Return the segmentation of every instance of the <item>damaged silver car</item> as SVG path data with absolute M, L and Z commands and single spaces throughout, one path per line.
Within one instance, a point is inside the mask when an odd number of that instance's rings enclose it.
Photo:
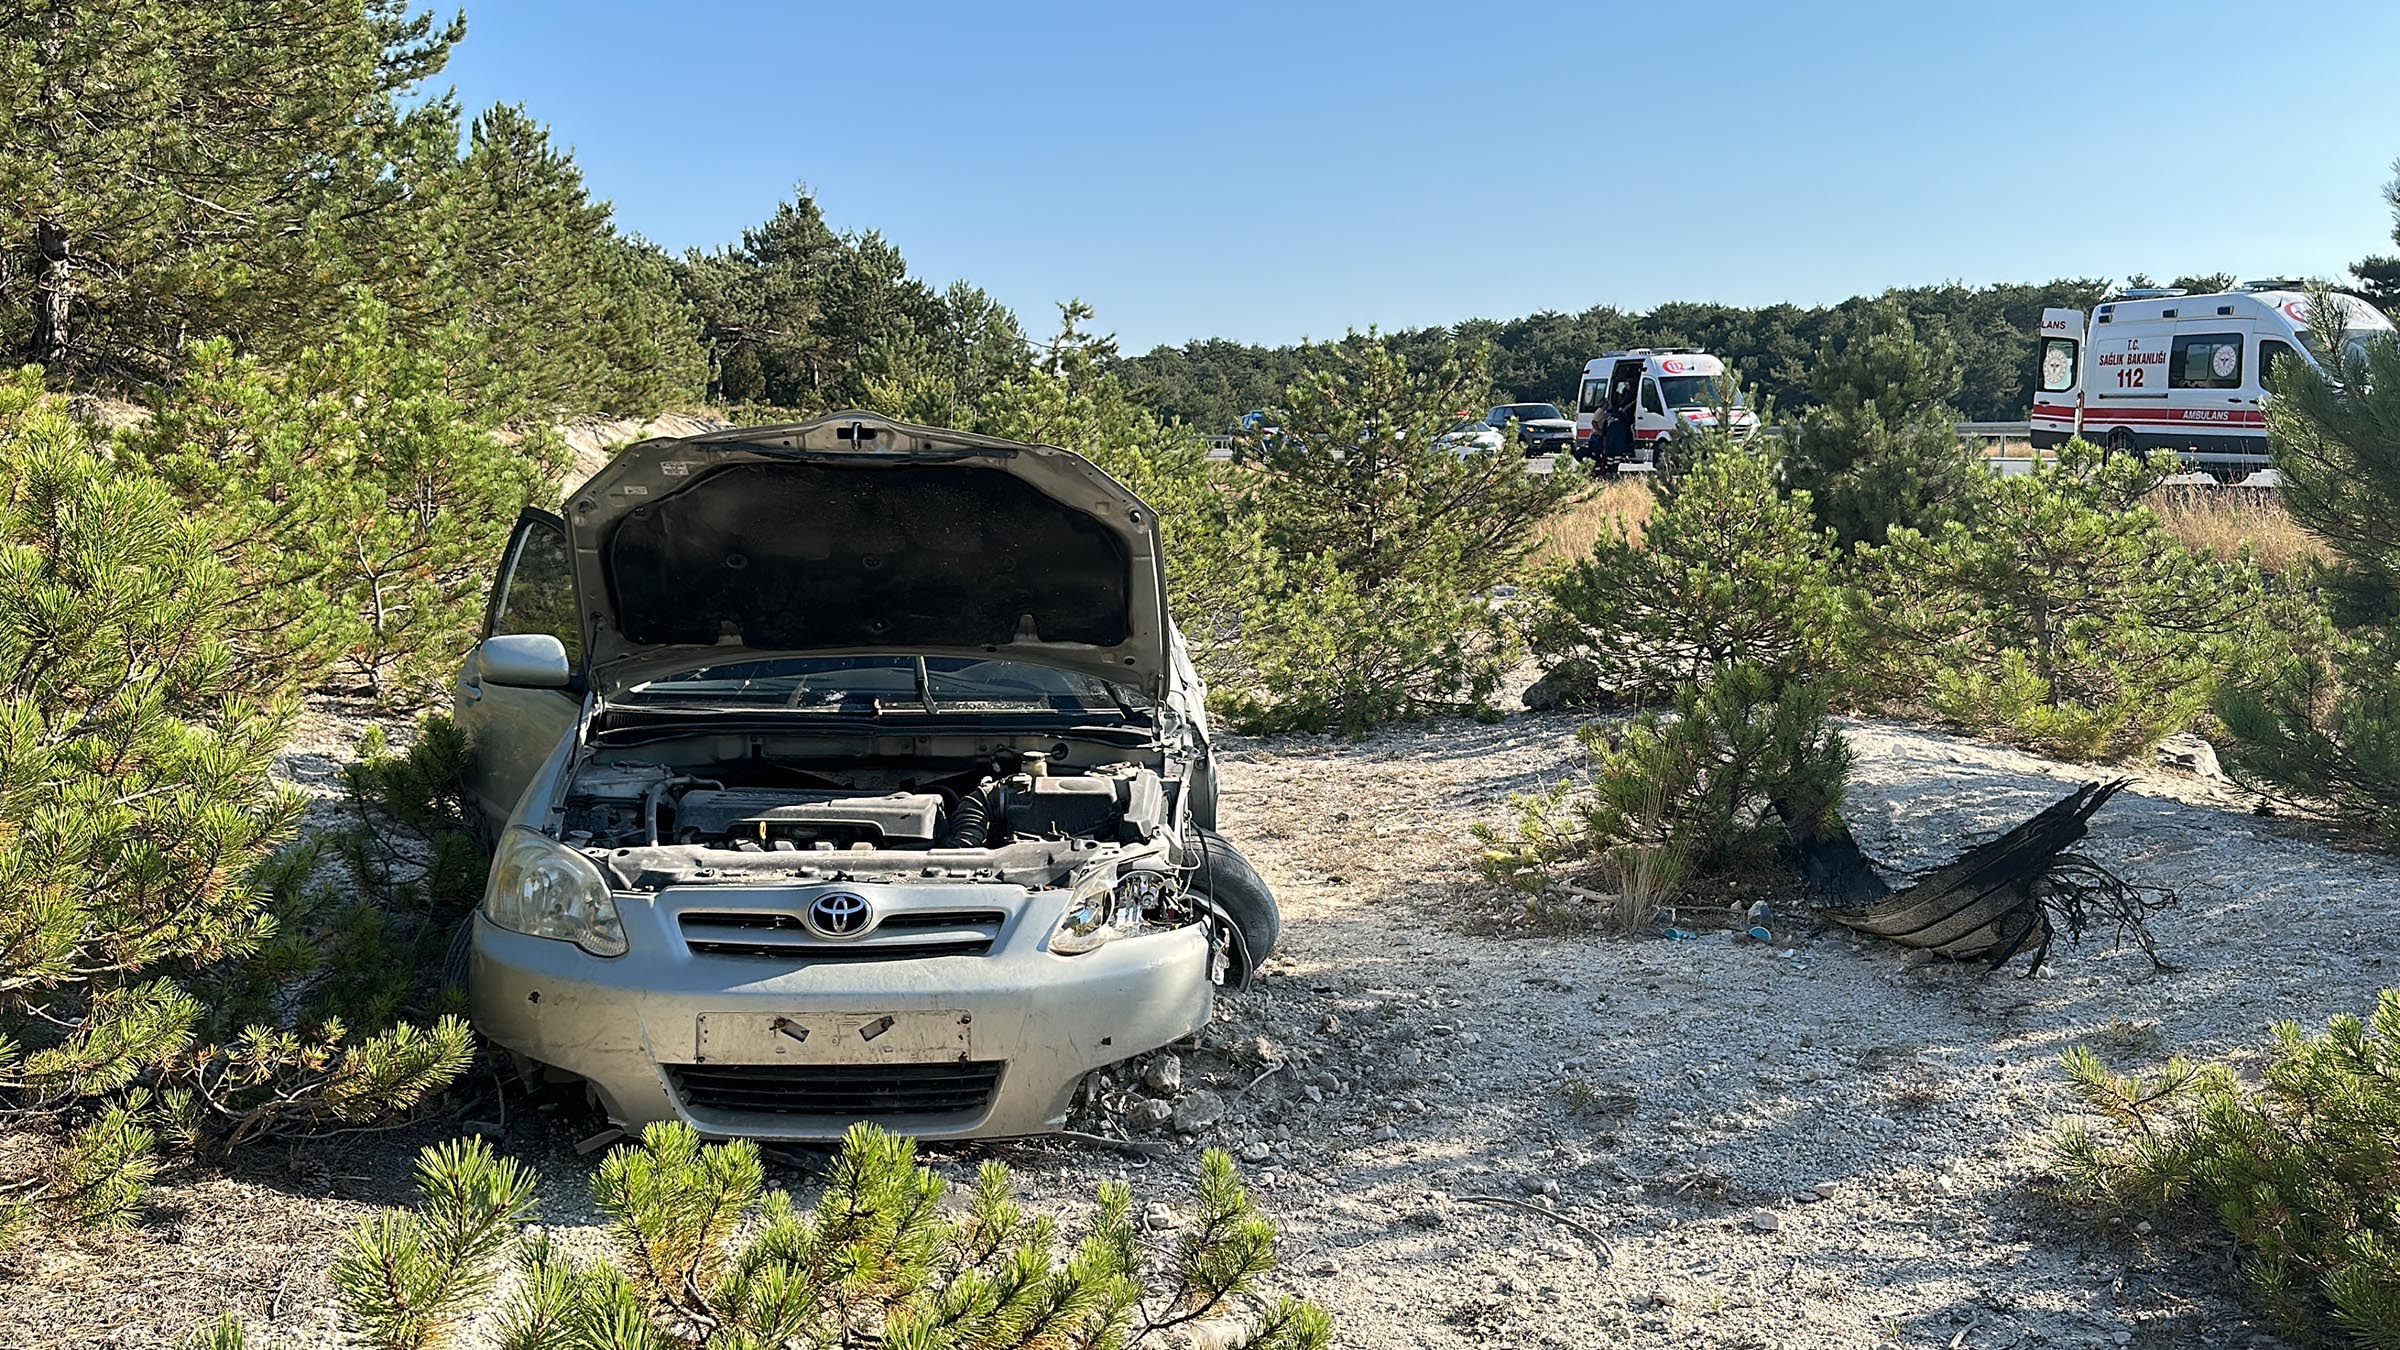
M 1085 1075 L 1193 1032 L 1208 1022 L 1216 989 L 1244 984 L 1277 940 L 1276 903 L 1253 869 L 1215 831 L 1217 792 L 1201 685 L 1166 611 L 1160 536 L 1147 506 L 1075 453 L 842 413 L 791 426 L 734 430 L 630 446 L 553 514 L 528 511 L 511 541 L 478 644 L 457 679 L 456 711 L 476 753 L 475 791 L 498 840 L 490 881 L 472 930 L 470 993 L 474 1022 L 530 1073 L 583 1081 L 619 1125 L 682 1119 L 709 1135 L 824 1139 L 863 1119 L 925 1137 L 1022 1135 L 1060 1126 Z

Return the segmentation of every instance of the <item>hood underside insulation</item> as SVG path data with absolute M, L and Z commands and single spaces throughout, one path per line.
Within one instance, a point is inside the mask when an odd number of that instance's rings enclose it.
M 861 465 L 781 462 L 728 465 L 624 516 L 602 546 L 617 627 L 633 644 L 706 645 L 728 641 L 759 650 L 1001 646 L 1023 640 L 1112 647 L 1129 639 L 1130 562 L 1123 539 L 1085 511 L 1058 502 L 1013 473 L 971 464 Z

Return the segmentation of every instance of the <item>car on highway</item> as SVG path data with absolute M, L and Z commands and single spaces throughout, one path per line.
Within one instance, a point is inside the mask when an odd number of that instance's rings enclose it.
M 1481 420 L 1463 416 L 1435 439 L 1436 448 L 1452 451 L 1463 457 L 1470 454 L 1499 452 L 1505 444 L 1505 438 L 1502 430 Z
M 1527 455 L 1554 455 L 1571 454 L 1575 448 L 1576 422 L 1551 403 L 1532 402 L 1504 404 L 1491 408 L 1484 419 L 1484 424 L 1497 432 L 1504 432 L 1512 421 L 1517 425 L 1517 443 Z
M 532 1078 L 581 1084 L 621 1127 L 680 1119 L 707 1135 L 830 1140 L 861 1119 L 921 1137 L 1023 1136 L 1060 1127 L 1085 1075 L 1193 1033 L 1208 1022 L 1218 989 L 1243 986 L 1276 944 L 1280 921 L 1272 893 L 1216 827 L 1217 779 L 1203 688 L 1167 611 L 1161 535 L 1147 505 L 1076 453 L 843 412 L 800 423 L 649 441 L 625 449 L 554 513 L 527 511 L 501 560 L 481 639 L 458 673 L 454 710 L 474 752 L 471 789 L 498 841 L 485 895 L 471 922 L 468 995 L 473 1021 Z

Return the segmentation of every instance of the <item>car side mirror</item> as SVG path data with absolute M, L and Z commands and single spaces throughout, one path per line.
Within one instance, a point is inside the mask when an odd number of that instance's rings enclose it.
M 572 673 L 562 641 L 552 634 L 498 634 L 483 642 L 479 656 L 482 678 L 488 683 L 512 687 L 547 689 L 567 688 L 572 682 Z

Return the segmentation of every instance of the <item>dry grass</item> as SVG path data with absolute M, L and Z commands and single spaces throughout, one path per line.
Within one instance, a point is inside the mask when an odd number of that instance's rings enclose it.
M 2330 557 L 2326 543 L 2293 521 L 2273 490 L 2231 489 L 2179 485 L 2161 488 L 2150 500 L 2169 531 L 2188 548 L 2230 558 L 2247 544 L 2260 566 L 2271 572 L 2284 572 L 2307 562 Z
M 1601 539 L 1613 533 L 1617 521 L 1623 521 L 1637 539 L 1656 501 L 1646 478 L 1619 478 L 1605 482 L 1595 493 L 1574 503 L 1536 528 L 1541 542 L 1532 560 L 1537 567 L 1587 557 Z

